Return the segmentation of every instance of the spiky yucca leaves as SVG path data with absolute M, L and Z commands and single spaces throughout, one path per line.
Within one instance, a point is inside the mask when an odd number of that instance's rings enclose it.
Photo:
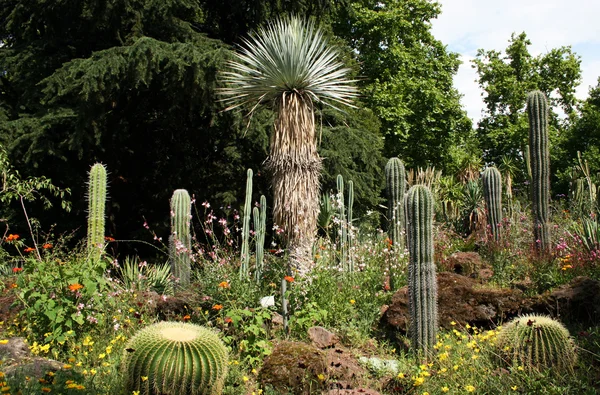
M 438 294 L 437 289 L 436 269 L 434 261 L 433 226 L 433 199 L 429 188 L 423 185 L 415 185 L 409 189 L 405 199 L 409 257 L 408 284 L 408 301 L 410 317 L 410 324 L 409 333 L 412 346 L 426 356 L 434 351 L 433 347 L 437 340 L 438 322 L 437 299 Z
M 136 333 L 126 345 L 123 354 L 122 373 L 124 377 L 123 382 L 127 395 L 139 390 L 139 395 L 217 395 L 221 393 L 228 366 L 228 355 L 226 347 L 215 333 L 208 329 L 194 324 L 177 322 L 159 322 L 143 329 Z
M 227 87 L 220 91 L 229 110 L 244 106 L 251 106 L 251 114 L 261 102 L 271 107 L 277 114 L 270 142 L 270 154 L 266 164 L 272 174 L 274 223 L 283 227 L 291 257 L 291 264 L 301 273 L 305 272 L 312 266 L 311 249 L 316 232 L 319 209 L 319 199 L 321 160 L 318 155 L 315 135 L 314 104 L 322 102 L 333 107 L 337 104 L 350 105 L 358 91 L 346 77 L 349 70 L 337 59 L 338 51 L 329 45 L 322 32 L 312 23 L 296 17 L 283 17 L 261 28 L 243 41 L 243 45 L 229 64 L 230 70 L 221 74 Z
M 170 203 L 171 213 L 171 233 L 169 241 L 169 255 L 172 275 L 178 280 L 179 286 L 183 287 L 189 285 L 191 268 L 191 236 L 190 232 L 191 210 L 191 200 L 188 191 L 184 189 L 179 189 L 174 191 Z
M 488 167 L 483 171 L 482 176 L 484 196 L 487 212 L 488 225 L 489 225 L 493 236 L 496 241 L 499 241 L 500 232 L 499 225 L 502 219 L 502 178 L 500 172 L 494 167 Z
M 543 254 L 548 254 L 551 248 L 549 214 L 550 186 L 550 158 L 548 132 L 548 105 L 546 97 L 541 91 L 533 91 L 528 94 L 527 101 L 527 108 L 529 123 L 529 144 L 532 181 L 532 193 L 534 224 L 534 234 L 537 251 Z
M 577 358 L 576 346 L 567 329 L 559 322 L 546 316 L 532 314 L 516 318 L 504 325 L 498 335 L 496 343 L 501 357 L 508 363 L 522 366 L 530 371 L 534 369 L 539 370 L 550 368 L 556 373 L 566 373 L 572 371 Z
M 395 248 L 402 250 L 404 249 L 405 241 L 404 233 L 405 229 L 405 222 L 403 202 L 404 202 L 404 195 L 406 191 L 406 174 L 403 162 L 397 156 L 389 159 L 385 167 L 386 181 L 386 189 L 388 200 L 388 215 L 389 227 L 388 234 Z
M 97 163 L 92 166 L 89 174 L 88 189 L 88 221 L 87 240 L 88 254 L 92 262 L 96 262 L 100 261 L 104 249 L 105 233 L 105 210 L 107 194 L 107 175 L 106 168 L 103 164 Z

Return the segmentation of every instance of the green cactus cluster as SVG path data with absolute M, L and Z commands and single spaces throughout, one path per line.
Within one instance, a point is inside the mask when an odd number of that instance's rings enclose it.
M 159 322 L 137 332 L 128 342 L 123 353 L 122 372 L 125 393 L 130 394 L 138 390 L 140 395 L 217 395 L 221 394 L 228 365 L 228 351 L 215 332 L 201 326 L 189 323 L 173 322 Z
M 107 173 L 106 168 L 103 164 L 97 163 L 92 166 L 89 173 L 88 190 L 87 196 L 88 200 L 88 218 L 87 241 L 88 255 L 91 261 L 95 263 L 100 261 L 104 251 L 105 233 L 105 211 L 107 195 Z
M 548 105 L 546 97 L 541 91 L 533 91 L 528 94 L 527 101 L 527 108 L 529 123 L 529 154 L 531 166 L 532 193 L 534 226 L 534 234 L 536 249 L 539 253 L 545 254 L 549 252 L 551 244 L 550 235 L 549 212 L 550 186 L 550 160 L 548 130 Z
M 247 172 L 246 191 L 245 202 L 243 213 L 242 240 L 241 253 L 240 278 L 243 279 L 248 277 L 248 269 L 250 258 L 249 236 L 250 234 L 250 220 L 252 212 L 252 208 L 251 203 L 252 203 L 253 173 L 252 169 L 248 169 Z
M 386 183 L 386 190 L 388 201 L 388 210 L 387 215 L 389 223 L 389 228 L 388 233 L 394 247 L 401 251 L 405 248 L 405 238 L 404 234 L 406 226 L 405 220 L 403 203 L 407 185 L 405 168 L 403 163 L 397 156 L 389 159 L 385 167 Z
M 352 225 L 353 215 L 354 193 L 353 181 L 348 181 L 348 200 L 347 205 L 345 199 L 345 183 L 342 175 L 338 174 L 336 181 L 337 185 L 337 192 L 338 207 L 337 207 L 339 222 L 340 259 L 340 263 L 343 269 L 349 272 L 354 271 L 353 262 L 353 258 L 350 252 L 352 245 Z
M 532 314 L 516 318 L 503 326 L 498 335 L 496 343 L 500 357 L 509 364 L 521 366 L 529 371 L 550 369 L 555 373 L 565 373 L 572 372 L 577 359 L 577 348 L 568 331 L 561 323 L 547 316 Z
M 169 240 L 169 258 L 171 266 L 171 273 L 178 282 L 179 286 L 182 287 L 189 286 L 191 269 L 191 235 L 190 231 L 191 219 L 191 200 L 188 191 L 184 189 L 176 189 L 173 193 L 170 203 L 171 215 L 171 234 Z
M 409 259 L 408 276 L 408 302 L 410 317 L 409 334 L 413 348 L 422 352 L 427 356 L 433 352 L 433 347 L 437 341 L 438 321 L 437 299 L 438 295 L 437 289 L 436 268 L 434 262 L 433 223 L 433 216 L 434 208 L 432 194 L 428 187 L 421 185 L 415 185 L 409 189 L 405 201 L 407 227 Z
M 498 241 L 500 236 L 500 230 L 499 226 L 502 220 L 502 178 L 500 172 L 494 167 L 488 167 L 483 171 L 482 176 L 484 196 L 486 207 L 488 224 L 489 224 L 491 232 L 495 240 Z

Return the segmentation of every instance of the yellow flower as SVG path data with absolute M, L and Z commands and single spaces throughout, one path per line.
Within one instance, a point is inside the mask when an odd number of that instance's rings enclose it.
M 91 370 L 90 368 L 90 373 L 91 375 L 95 375 L 97 372 L 97 370 L 93 368 Z
M 441 391 L 445 393 L 449 391 L 449 388 L 446 386 L 445 386 L 441 388 Z
M 0 340 L 0 344 L 7 344 L 8 342 L 8 340 L 6 339 L 2 339 L 4 340 Z
M 413 386 L 419 386 L 423 384 L 425 380 L 425 378 L 423 377 L 418 377 L 414 378 Z
M 148 380 L 148 376 L 141 376 L 141 380 L 143 381 L 147 381 Z
M 513 391 L 517 391 L 518 387 L 515 385 L 516 386 L 512 386 L 511 388 Z
M 140 395 L 140 391 L 133 391 L 132 395 Z
M 10 386 L 5 386 L 0 389 L 2 392 L 6 392 L 10 391 Z
M 47 393 L 51 392 L 51 388 L 46 387 L 42 387 L 41 390 L 42 392 Z
M 324 381 L 325 380 L 325 376 L 322 374 L 320 374 L 317 376 L 320 381 Z
M 404 379 L 405 377 L 405 376 L 401 371 L 399 374 L 398 372 L 397 378 L 400 379 Z
M 522 366 L 518 366 L 517 370 L 518 369 L 520 371 L 524 371 L 524 367 Z
M 453 321 L 452 320 L 450 324 L 453 326 L 457 325 L 455 324 L 457 323 Z
M 250 379 L 246 376 L 243 376 L 243 381 L 246 382 Z
M 350 304 L 355 304 L 355 300 L 353 299 L 351 299 L 350 302 Z
M 465 390 L 468 392 L 473 392 L 475 391 L 475 387 L 471 385 L 467 385 L 466 387 L 465 385 Z

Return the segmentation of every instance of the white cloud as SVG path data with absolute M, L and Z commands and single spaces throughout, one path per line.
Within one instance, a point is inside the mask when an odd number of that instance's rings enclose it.
M 478 48 L 503 51 L 507 47 L 511 34 L 525 32 L 532 43 L 529 49 L 532 54 L 536 55 L 561 46 L 571 45 L 573 49 L 582 59 L 582 83 L 577 92 L 578 97 L 584 99 L 587 95 L 590 85 L 595 86 L 600 72 L 600 25 L 597 20 L 600 10 L 600 0 L 506 0 L 502 2 L 486 0 L 437 0 L 442 6 L 442 13 L 437 20 L 432 21 L 433 34 L 453 51 L 461 54 L 463 63 L 455 79 L 455 86 L 464 96 L 462 101 L 470 117 L 477 121 L 481 118 L 483 103 L 480 90 L 475 82 L 476 74 L 469 61 L 475 57 Z

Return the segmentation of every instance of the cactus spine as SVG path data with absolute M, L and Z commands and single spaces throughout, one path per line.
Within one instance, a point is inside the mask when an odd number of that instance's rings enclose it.
M 550 368 L 553 373 L 563 373 L 572 372 L 577 358 L 576 347 L 566 328 L 559 322 L 549 317 L 533 314 L 516 318 L 503 326 L 497 338 L 496 344 L 502 358 L 506 362 L 522 366 L 530 371 Z
M 91 262 L 95 263 L 99 262 L 104 251 L 105 231 L 105 210 L 107 194 L 107 175 L 106 168 L 103 164 L 97 163 L 92 166 L 89 174 L 88 193 L 88 221 L 87 242 L 88 252 Z
M 265 196 L 261 194 L 260 203 L 260 209 L 254 206 L 253 213 L 254 226 L 256 234 L 255 242 L 256 250 L 256 263 L 255 278 L 256 282 L 259 282 L 264 268 L 264 248 L 266 229 L 266 215 L 267 205 Z
M 228 365 L 228 353 L 226 348 L 215 332 L 195 324 L 176 322 L 160 322 L 141 329 L 126 345 L 123 354 L 122 372 L 125 393 L 129 394 L 136 393 L 143 395 L 176 394 L 199 395 L 216 395 L 221 394 Z
M 173 192 L 170 204 L 171 224 L 171 233 L 169 241 L 169 252 L 171 267 L 171 272 L 181 287 L 189 286 L 191 267 L 191 236 L 190 232 L 191 210 L 191 200 L 188 191 L 184 189 L 178 189 Z
M 413 348 L 421 351 L 426 355 L 432 354 L 438 328 L 436 268 L 434 262 L 433 227 L 433 199 L 430 189 L 423 185 L 415 185 L 409 190 L 405 200 L 405 205 L 407 225 L 409 259 L 408 282 L 408 301 L 410 316 L 410 326 L 409 333 Z
M 499 228 L 502 218 L 502 180 L 500 172 L 494 167 L 489 167 L 484 170 L 482 175 L 484 195 L 485 202 L 487 210 L 487 217 L 493 237 L 497 242 L 499 239 Z
M 248 275 L 248 268 L 250 257 L 249 243 L 250 225 L 250 219 L 252 211 L 251 205 L 252 195 L 252 181 L 253 173 L 252 169 L 248 169 L 247 171 L 246 192 L 244 209 L 243 214 L 242 240 L 240 274 L 240 279 L 246 278 Z
M 400 251 L 404 249 L 405 239 L 403 234 L 406 227 L 405 221 L 403 204 L 406 187 L 406 174 L 404 165 L 402 161 L 396 157 L 389 159 L 385 167 L 386 179 L 386 190 L 388 198 L 388 214 L 389 228 L 388 233 L 394 247 L 395 245 Z
M 550 160 L 548 136 L 548 106 L 546 96 L 540 91 L 530 92 L 527 98 L 527 108 L 529 123 L 530 160 L 531 164 L 532 180 L 532 191 L 535 241 L 537 251 L 544 254 L 548 253 L 550 249 L 550 226 L 548 222 L 549 210 L 550 188 Z

